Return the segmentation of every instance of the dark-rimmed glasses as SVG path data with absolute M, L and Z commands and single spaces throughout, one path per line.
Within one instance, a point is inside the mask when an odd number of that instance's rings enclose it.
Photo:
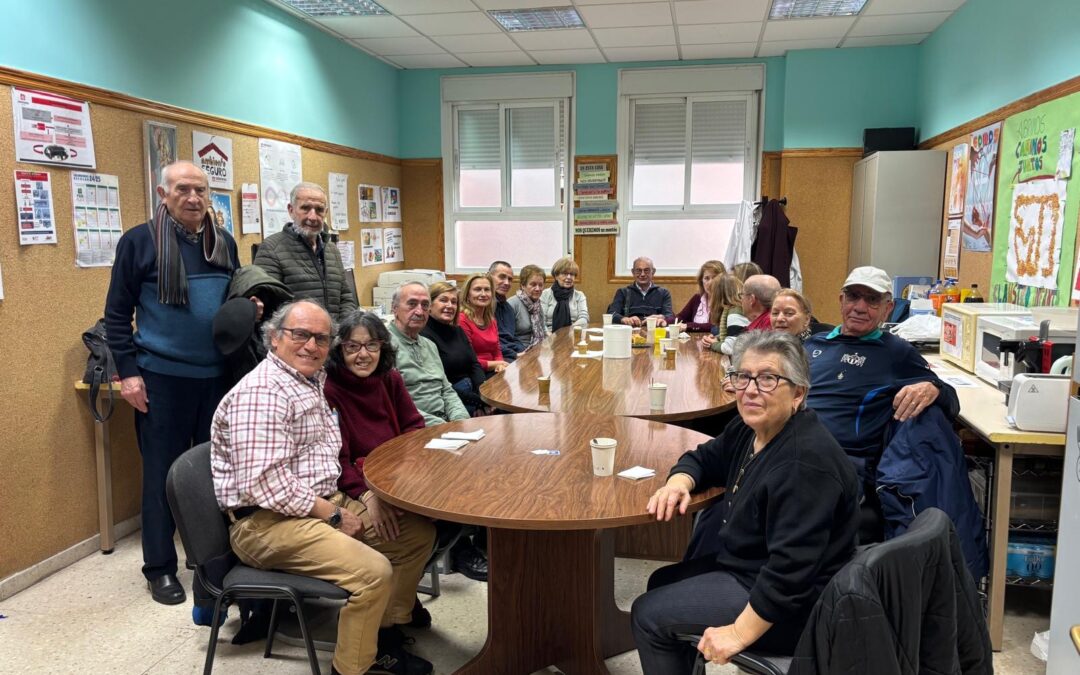
M 751 382 L 755 382 L 759 392 L 768 393 L 774 391 L 778 386 L 781 381 L 786 381 L 794 385 L 794 381 L 787 377 L 771 373 L 761 373 L 755 376 L 743 371 L 733 371 L 729 373 L 729 377 L 732 384 L 737 390 L 744 390 L 748 388 Z
M 327 333 L 313 333 L 307 330 L 282 327 L 281 330 L 289 333 L 292 342 L 301 345 L 305 344 L 310 340 L 314 339 L 317 346 L 321 348 L 325 348 L 329 346 L 331 342 L 331 335 Z
M 845 303 L 853 304 L 863 299 L 869 306 L 874 307 L 880 306 L 885 299 L 885 294 L 874 291 L 863 291 L 852 289 L 843 289 L 843 295 Z
M 349 340 L 341 343 L 342 351 L 347 355 L 356 355 L 362 348 L 370 354 L 377 354 L 381 351 L 382 342 L 377 340 L 373 340 L 366 342 L 358 342 Z

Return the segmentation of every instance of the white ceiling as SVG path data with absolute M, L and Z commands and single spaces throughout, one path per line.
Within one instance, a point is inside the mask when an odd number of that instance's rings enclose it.
M 392 16 L 310 18 L 289 10 L 326 32 L 391 65 L 405 69 L 708 59 L 781 56 L 789 50 L 919 44 L 947 19 L 965 0 L 869 0 L 859 16 L 768 21 L 771 0 L 377 0 Z M 583 29 L 506 33 L 485 10 L 564 6 L 574 4 L 587 26 Z M 276 0 L 267 1 L 287 8 Z

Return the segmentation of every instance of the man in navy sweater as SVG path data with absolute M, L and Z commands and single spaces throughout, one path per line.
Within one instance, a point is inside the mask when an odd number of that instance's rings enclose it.
M 617 290 L 606 312 L 612 314 L 613 322 L 639 327 L 645 324 L 648 318 L 657 318 L 657 326 L 663 327 L 674 321 L 671 293 L 667 289 L 653 284 L 653 276 L 655 272 L 655 266 L 651 258 L 641 257 L 634 260 L 632 267 L 635 282 Z
M 891 281 L 885 270 L 868 266 L 854 269 L 847 278 L 840 295 L 842 323 L 829 333 L 818 333 L 804 343 L 810 360 L 811 385 L 807 402 L 853 461 L 867 494 L 872 495 L 877 462 L 882 452 L 886 430 L 891 420 L 903 421 L 917 416 L 931 405 L 940 405 L 951 420 L 960 411 L 955 389 L 940 380 L 913 346 L 904 340 L 881 330 L 880 326 L 892 312 Z
M 165 478 L 173 461 L 191 446 L 209 440 L 211 418 L 226 389 L 224 358 L 213 343 L 212 320 L 225 299 L 233 271 L 239 266 L 236 243 L 226 231 L 214 225 L 208 213 L 209 196 L 207 175 L 191 162 L 177 162 L 165 167 L 157 192 L 162 200 L 151 220 L 128 231 L 119 239 L 105 309 L 106 331 L 121 382 L 121 395 L 135 410 L 136 433 L 143 463 L 142 514 L 143 571 L 155 602 L 175 605 L 185 601 L 185 591 L 176 578 L 177 557 L 173 542 L 175 527 L 165 496 Z M 133 314 L 139 330 L 132 330 Z
M 498 329 L 500 346 L 504 361 L 508 363 L 515 361 L 518 354 L 523 352 L 528 348 L 516 335 L 516 316 L 514 310 L 508 303 L 508 297 L 514 277 L 513 269 L 507 261 L 497 260 L 489 266 L 489 275 L 493 278 L 494 282 L 496 300 L 495 317 Z

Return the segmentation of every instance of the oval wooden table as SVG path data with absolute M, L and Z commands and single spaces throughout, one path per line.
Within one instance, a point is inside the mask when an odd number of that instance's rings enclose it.
M 690 340 L 678 341 L 678 352 L 674 365 L 669 365 L 659 356 L 654 356 L 652 346 L 632 349 L 629 359 L 574 358 L 574 340 L 571 327 L 559 330 L 539 344 L 524 352 L 504 371 L 485 382 L 480 389 L 481 398 L 490 405 L 507 412 L 566 412 L 629 416 L 658 421 L 673 422 L 710 416 L 734 408 L 734 396 L 724 392 L 721 384 L 724 374 L 721 355 L 701 346 L 699 334 L 692 334 Z M 661 410 L 651 409 L 649 387 L 652 381 L 667 384 L 666 406 Z M 540 394 L 537 378 L 542 375 L 551 375 L 550 394 Z M 589 342 L 601 350 L 602 341 Z
M 366 458 L 364 469 L 366 483 L 377 495 L 396 506 L 438 519 L 489 527 L 488 638 L 481 652 L 456 672 L 471 675 L 524 675 L 553 664 L 569 675 L 608 672 L 603 659 L 633 649 L 628 613 L 618 609 L 614 600 L 614 558 L 612 528 L 651 521 L 644 509 L 650 495 L 664 483 L 668 471 L 683 452 L 708 439 L 705 435 L 679 427 L 627 417 L 547 414 L 491 415 L 418 430 L 384 443 Z M 593 476 L 589 439 L 598 436 L 618 438 L 615 473 L 639 464 L 656 470 L 656 477 L 635 481 L 614 477 Z M 427 441 L 449 431 L 469 431 L 484 429 L 486 436 L 455 453 L 423 448 Z M 690 510 L 699 510 L 723 492 L 716 489 L 695 495 Z M 559 456 L 533 455 L 535 449 L 559 449 Z

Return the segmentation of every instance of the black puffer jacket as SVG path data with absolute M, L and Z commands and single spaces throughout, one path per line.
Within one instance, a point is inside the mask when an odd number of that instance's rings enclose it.
M 832 579 L 815 606 L 799 642 L 789 671 L 790 675 L 850 675 L 870 673 L 877 675 L 980 675 L 993 673 L 990 641 L 979 597 L 962 555 L 958 538 L 946 513 L 932 507 L 920 513 L 906 533 L 895 539 L 866 547 Z
M 290 222 L 282 231 L 267 238 L 259 247 L 253 263 L 264 269 L 269 275 L 285 284 L 296 300 L 311 299 L 321 303 L 336 319 L 340 319 L 357 308 L 358 302 L 345 275 L 351 273 L 344 270 L 339 251 L 330 241 L 328 232 L 320 234 L 320 247 L 324 260 L 314 251 L 294 228 Z

